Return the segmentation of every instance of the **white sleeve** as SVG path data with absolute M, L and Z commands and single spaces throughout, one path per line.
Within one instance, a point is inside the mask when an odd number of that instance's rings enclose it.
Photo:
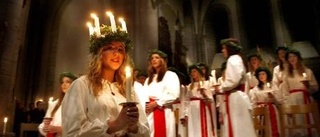
M 157 102 L 157 103 L 159 106 L 163 106 L 165 104 L 175 100 L 179 97 L 180 93 L 180 82 L 178 77 L 176 73 L 169 71 L 167 71 L 162 81 L 164 85 L 163 91 L 161 96 Z
M 245 68 L 243 64 L 243 62 L 240 56 L 236 55 L 233 55 L 232 57 L 231 55 L 227 61 L 227 66 L 225 72 L 225 80 L 222 84 L 221 87 L 223 91 L 227 91 L 231 90 L 235 88 L 239 85 L 241 81 L 244 77 L 243 74 L 245 74 Z
M 86 137 L 90 136 L 94 137 L 107 136 L 112 136 L 107 134 L 106 133 L 106 132 L 108 128 L 107 122 L 105 121 L 101 121 L 97 119 L 90 121 L 87 117 L 87 111 L 89 91 L 88 84 L 84 81 L 84 77 L 80 78 L 79 78 L 72 83 L 67 93 L 66 94 L 62 103 L 62 120 L 63 136 L 66 137 Z
M 318 83 L 314 75 L 312 70 L 311 69 L 307 69 L 307 77 L 309 78 L 309 82 L 310 86 L 308 90 L 311 95 L 316 92 L 317 92 L 319 88 Z

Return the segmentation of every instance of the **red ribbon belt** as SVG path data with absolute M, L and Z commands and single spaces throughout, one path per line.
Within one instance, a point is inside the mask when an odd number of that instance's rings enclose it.
M 47 132 L 46 137 L 55 137 L 56 135 L 56 133 L 48 133 Z
M 229 126 L 228 131 L 229 137 L 233 137 L 233 131 L 231 123 L 230 110 L 229 97 L 232 92 L 231 92 L 232 90 L 228 91 L 226 91 L 226 97 L 225 95 L 226 99 L 226 108 L 227 114 L 228 124 L 228 128 Z M 243 85 L 240 85 L 233 89 L 234 90 L 239 90 L 244 91 L 245 87 L 245 85 L 241 84 Z
M 207 132 L 207 127 L 206 116 L 205 103 L 203 99 L 197 98 L 190 98 L 190 101 L 195 100 L 199 100 L 200 102 L 200 114 L 201 130 L 201 137 L 208 137 Z
M 270 118 L 272 137 L 279 137 L 278 127 L 276 114 L 275 108 L 273 107 L 273 103 L 271 102 L 257 102 L 257 105 L 268 106 L 268 107 Z
M 165 112 L 165 108 L 161 107 L 156 107 L 153 109 L 154 123 L 154 137 L 166 137 L 166 129 Z M 150 98 L 150 102 L 155 102 L 155 100 Z
M 311 102 L 308 91 L 304 89 L 293 89 L 288 92 L 290 93 L 302 92 L 303 93 L 304 103 L 306 104 L 310 104 Z M 308 125 L 309 124 L 311 123 L 310 117 L 307 113 L 306 115 Z M 308 135 L 311 136 L 312 136 L 312 132 L 310 128 L 308 130 Z

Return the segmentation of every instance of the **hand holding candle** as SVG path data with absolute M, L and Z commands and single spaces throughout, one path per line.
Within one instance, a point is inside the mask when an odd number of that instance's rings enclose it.
M 126 75 L 126 87 L 125 92 L 126 90 L 126 96 L 127 102 L 131 102 L 132 101 L 131 96 L 131 69 L 128 65 L 125 69 Z

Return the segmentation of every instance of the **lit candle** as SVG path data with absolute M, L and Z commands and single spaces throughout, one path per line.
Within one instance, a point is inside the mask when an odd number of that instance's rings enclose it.
M 116 32 L 116 25 L 115 21 L 114 16 L 111 12 L 106 12 L 106 13 L 109 17 L 110 19 L 112 32 Z
M 122 31 L 128 32 L 127 31 L 126 23 L 123 18 L 119 18 L 119 20 L 121 23 L 122 27 Z
M 131 99 L 131 69 L 128 65 L 125 69 L 126 75 L 126 96 L 127 102 L 133 101 Z
M 94 31 L 94 29 L 91 23 L 89 22 L 88 21 L 87 25 L 89 29 L 89 36 L 93 35 Z
M 212 84 L 215 85 L 217 84 L 216 77 L 216 71 L 214 70 L 211 71 L 212 79 L 212 81 L 213 79 Z
M 269 81 L 267 84 L 268 89 L 269 88 L 271 87 Z
M 302 73 L 304 80 L 307 80 L 307 76 L 306 73 Z
M 49 100 L 49 102 L 52 102 L 53 101 L 53 97 L 50 97 Z
M 3 134 L 7 133 L 6 132 L 6 126 L 8 119 L 6 116 L 4 119 L 4 121 Z
M 91 16 L 94 20 L 95 28 L 96 35 L 99 36 L 101 35 L 100 30 L 100 26 L 99 19 L 96 14 L 92 13 Z

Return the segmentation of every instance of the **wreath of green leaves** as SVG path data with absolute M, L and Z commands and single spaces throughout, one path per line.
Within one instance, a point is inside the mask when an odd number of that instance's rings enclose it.
M 115 41 L 123 42 L 125 45 L 126 52 L 133 48 L 133 45 L 131 41 L 128 33 L 120 29 L 122 28 L 118 27 L 117 28 L 116 32 L 112 32 L 111 26 L 103 25 L 100 28 L 101 34 L 99 37 L 95 34 L 90 36 L 90 47 L 89 49 L 91 54 L 97 54 L 99 49 L 105 45 Z

